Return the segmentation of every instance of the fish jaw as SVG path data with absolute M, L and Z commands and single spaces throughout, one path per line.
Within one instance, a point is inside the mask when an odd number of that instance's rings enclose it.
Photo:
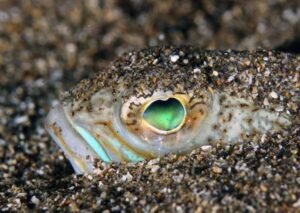
M 65 155 L 70 162 L 74 169 L 77 174 L 85 173 L 93 170 L 93 164 L 96 157 L 97 157 L 93 150 L 86 144 L 84 140 L 81 136 L 73 127 L 68 118 L 62 105 L 61 104 L 57 104 L 52 107 L 49 113 L 46 118 L 45 122 L 45 126 L 47 130 L 51 136 L 57 144 L 63 151 Z
M 93 171 L 95 159 L 101 159 L 102 161 L 107 163 L 112 162 L 136 162 L 144 160 L 146 158 L 152 158 L 155 157 L 144 152 L 140 151 L 126 142 L 117 132 L 109 121 L 101 122 L 95 122 L 99 116 L 90 116 L 87 118 L 87 113 L 77 113 L 76 116 L 71 117 L 70 105 L 56 104 L 49 112 L 45 121 L 45 126 L 50 135 L 56 143 L 62 150 L 77 174 L 81 174 Z

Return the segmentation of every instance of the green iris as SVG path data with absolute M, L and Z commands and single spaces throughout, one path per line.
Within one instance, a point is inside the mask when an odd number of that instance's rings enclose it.
M 185 109 L 183 105 L 176 99 L 175 98 L 171 98 L 165 101 L 161 100 L 159 100 L 155 101 L 151 103 L 143 113 L 143 117 L 151 126 L 163 131 L 170 131 L 176 128 L 181 124 L 185 117 Z

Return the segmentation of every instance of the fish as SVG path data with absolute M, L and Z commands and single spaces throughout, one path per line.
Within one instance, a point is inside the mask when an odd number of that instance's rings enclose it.
M 268 92 L 273 88 L 271 84 L 267 90 L 262 92 L 258 91 L 269 79 L 264 75 L 272 70 L 264 59 L 268 51 L 247 52 L 243 51 L 214 51 L 200 50 L 196 47 L 188 46 L 175 47 L 171 46 L 152 47 L 126 53 L 108 64 L 106 68 L 79 83 L 68 91 L 63 93 L 60 102 L 52 107 L 45 121 L 46 128 L 53 139 L 63 151 L 77 174 L 93 172 L 95 159 L 108 163 L 113 162 L 137 162 L 163 156 L 170 153 L 184 154 L 202 146 L 220 141 L 231 144 L 242 142 L 254 134 L 262 135 L 271 132 L 285 130 L 292 123 L 291 114 L 288 110 L 276 111 L 272 104 L 266 105 L 264 101 L 272 98 L 278 94 L 274 91 Z

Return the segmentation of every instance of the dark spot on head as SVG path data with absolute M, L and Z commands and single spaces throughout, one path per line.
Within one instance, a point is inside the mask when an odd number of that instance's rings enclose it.
M 246 120 L 248 124 L 250 124 L 254 121 L 253 120 L 252 118 L 247 118 L 247 120 Z
M 221 95 L 219 101 L 220 105 L 222 105 L 222 103 L 226 100 L 226 96 L 225 95 Z
M 249 107 L 249 105 L 244 103 L 241 103 L 240 106 L 242 108 Z
M 88 112 L 92 112 L 93 110 L 92 106 L 90 105 L 89 104 L 86 108 Z
M 173 94 L 180 94 L 185 95 L 185 93 L 183 92 L 177 92 Z
M 233 92 L 230 92 L 231 97 L 232 96 L 236 96 L 237 95 L 236 91 L 231 91 Z M 234 80 L 237 81 L 239 79 Z
M 131 112 L 130 111 L 127 115 L 127 117 L 135 117 L 136 116 L 135 113 Z
M 189 103 L 190 103 L 196 98 L 194 96 L 189 99 Z
M 137 122 L 136 118 L 135 120 L 134 118 L 131 122 L 127 122 L 126 125 L 131 126 L 131 125 L 135 125 Z
M 141 103 L 135 104 L 137 103 L 132 102 L 130 105 L 138 107 L 141 106 Z
M 230 112 L 228 116 L 228 121 L 230 122 L 231 121 L 233 116 L 231 112 Z
M 197 102 L 193 104 L 190 108 L 191 109 L 193 109 L 196 105 L 203 104 L 205 103 L 201 101 L 199 102 Z
M 218 124 L 215 124 L 211 127 L 215 130 L 217 130 L 219 126 Z
M 207 139 L 208 143 L 211 143 L 213 141 L 212 137 L 209 136 Z

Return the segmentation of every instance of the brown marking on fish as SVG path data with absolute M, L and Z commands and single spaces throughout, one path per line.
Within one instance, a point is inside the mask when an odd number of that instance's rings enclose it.
M 98 125 L 102 125 L 107 126 L 109 124 L 106 122 L 96 122 L 93 124 Z
M 101 143 L 101 144 L 115 155 L 118 156 L 121 161 L 123 161 L 128 162 L 129 160 L 122 155 L 121 154 L 120 152 L 107 141 L 98 133 L 95 134 L 95 135 L 97 139 L 97 141 Z
M 112 127 L 112 125 L 110 121 L 108 125 L 109 126 L 107 126 L 115 138 L 117 138 L 121 143 L 123 145 L 128 149 L 134 152 L 136 155 L 141 156 L 145 159 L 150 159 L 154 157 L 154 155 L 150 153 L 144 152 L 146 151 L 139 150 L 135 147 L 134 147 L 125 141 Z
M 62 132 L 61 128 L 60 128 L 54 123 L 53 125 L 49 125 L 50 129 L 51 127 L 54 133 L 60 141 L 62 146 L 63 146 L 68 155 L 72 157 L 76 163 L 80 168 L 82 171 L 87 172 L 88 172 L 88 168 L 86 164 L 79 158 L 78 157 L 73 151 L 67 144 L 64 140 L 61 132 Z
M 190 103 L 196 98 L 194 96 L 190 98 L 188 103 Z
M 127 115 L 127 117 L 136 117 L 136 114 L 132 112 L 129 112 Z
M 130 122 L 126 122 L 126 125 L 130 126 L 135 125 L 137 124 L 137 120 L 135 119 Z
M 241 102 L 240 107 L 243 108 L 249 107 L 249 104 L 243 103 L 242 104 Z
M 228 116 L 228 122 L 230 122 L 232 120 L 233 116 L 234 115 L 230 112 Z
M 197 105 L 206 104 L 202 101 L 201 101 L 194 103 L 191 107 L 190 105 L 190 109 L 192 109 Z

